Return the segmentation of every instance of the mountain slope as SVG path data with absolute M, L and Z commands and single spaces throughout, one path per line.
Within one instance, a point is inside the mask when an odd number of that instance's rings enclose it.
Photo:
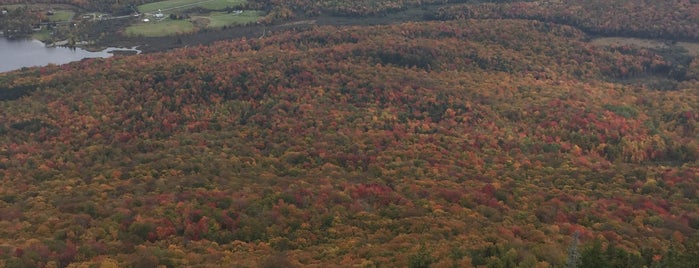
M 698 96 L 696 62 L 672 92 L 613 82 L 647 75 L 672 79 L 673 62 L 654 50 L 626 47 L 596 47 L 585 42 L 585 33 L 568 26 L 521 20 L 464 20 L 458 21 L 414 23 L 376 27 L 318 28 L 303 32 L 280 33 L 264 39 L 240 40 L 164 53 L 91 60 L 0 75 L 0 176 L 2 180 L 0 208 L 0 258 L 6 266 L 83 263 L 131 265 L 139 267 L 240 265 L 245 266 L 364 266 L 477 265 L 563 266 L 575 233 L 579 233 L 584 257 L 595 256 L 594 241 L 601 241 L 611 254 L 601 256 L 627 266 L 684 264 L 697 254 L 698 201 L 697 126 Z

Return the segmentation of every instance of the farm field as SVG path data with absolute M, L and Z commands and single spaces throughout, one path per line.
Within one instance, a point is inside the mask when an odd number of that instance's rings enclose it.
M 23 6 L 25 5 L 17 4 L 10 4 L 6 5 L 0 5 L 0 9 L 14 10 L 15 9 Z
M 50 22 L 55 22 L 70 21 L 73 17 L 75 14 L 75 12 L 68 10 L 55 10 L 53 15 L 47 16 Z
M 131 36 L 156 37 L 189 33 L 194 32 L 195 28 L 194 25 L 190 22 L 186 20 L 174 20 L 166 19 L 162 21 L 148 22 L 143 22 L 136 24 L 127 27 L 125 31 L 126 35 Z
M 250 23 L 257 21 L 262 14 L 262 12 L 258 11 L 244 11 L 239 14 L 220 12 L 213 12 L 206 16 L 195 16 L 191 19 L 199 19 L 199 18 L 207 20 L 209 23 L 205 26 L 208 28 L 220 28 L 225 26 L 240 25 Z
M 197 5 L 198 6 L 206 9 L 213 10 L 221 10 L 230 7 L 232 8 L 243 4 L 247 2 L 246 0 L 212 0 L 214 1 L 209 1 L 203 2 Z
M 34 39 L 39 40 L 43 42 L 45 42 L 51 39 L 51 34 L 50 30 L 44 29 L 41 30 L 33 33 L 31 37 Z
M 159 10 L 166 11 L 185 9 L 188 9 L 194 7 L 200 7 L 205 9 L 214 10 L 219 10 L 224 9 L 228 7 L 234 7 L 247 2 L 243 0 L 175 0 L 170 0 L 166 1 L 163 1 L 141 5 L 137 7 L 140 12 L 154 12 Z
M 232 13 L 213 12 L 209 14 L 205 14 L 193 16 L 188 20 L 172 20 L 168 18 L 161 20 L 152 20 L 148 22 L 141 22 L 127 27 L 125 33 L 129 36 L 158 37 L 189 33 L 193 32 L 197 29 L 210 28 L 221 28 L 225 26 L 241 25 L 257 21 L 262 14 L 260 11 L 244 11 L 238 14 Z

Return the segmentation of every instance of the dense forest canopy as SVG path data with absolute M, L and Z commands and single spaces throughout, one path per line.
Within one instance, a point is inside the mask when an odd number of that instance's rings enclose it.
M 536 1 L 499 4 L 490 3 L 461 5 L 457 7 L 452 6 L 443 8 L 439 11 L 437 17 L 443 19 L 466 18 L 518 18 L 543 20 L 572 25 L 589 32 L 604 35 L 616 35 L 652 38 L 664 38 L 672 40 L 682 39 L 687 40 L 699 40 L 699 5 L 696 1 L 680 0 L 657 1 L 639 0 L 619 0 L 615 1 L 593 0 L 587 1 L 563 0 L 561 1 Z
M 526 7 L 527 13 L 501 13 L 519 5 L 548 5 L 547 11 L 559 15 L 556 5 L 574 5 L 563 0 L 544 3 L 468 4 L 459 9 L 439 11 L 442 21 L 413 22 L 381 26 L 315 27 L 302 31 L 274 32 L 262 38 L 234 40 L 158 53 L 87 60 L 59 66 L 53 65 L 0 74 L 0 267 L 77 267 L 95 265 L 106 267 L 229 267 L 358 266 L 377 267 L 694 267 L 699 259 L 699 129 L 699 59 L 676 47 L 656 49 L 624 45 L 596 46 L 584 30 L 623 28 L 641 34 L 645 24 L 626 21 L 624 16 L 609 17 L 611 24 L 569 25 L 534 19 L 543 16 L 540 9 Z M 693 32 L 657 29 L 660 35 L 694 38 Z M 692 8 L 697 5 L 690 1 L 667 1 Z M 581 20 L 596 13 L 575 13 Z M 603 5 L 598 1 L 585 1 L 585 5 Z

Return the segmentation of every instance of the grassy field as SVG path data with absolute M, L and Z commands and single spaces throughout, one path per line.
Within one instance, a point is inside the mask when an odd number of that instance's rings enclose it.
M 54 15 L 48 16 L 47 17 L 50 21 L 54 22 L 63 21 L 68 21 L 72 19 L 76 12 L 69 10 L 59 9 L 61 10 L 54 10 Z M 28 5 L 28 9 L 36 11 L 42 11 L 49 10 L 49 7 L 42 5 Z M 9 10 L 13 10 L 17 8 L 23 7 L 26 5 L 18 4 L 14 4 L 10 5 L 0 5 L 0 9 L 5 8 Z
M 246 23 L 256 22 L 263 13 L 259 11 L 251 11 L 244 11 L 240 14 L 229 13 L 223 12 L 213 12 L 206 16 L 196 16 L 191 19 L 204 18 L 209 20 L 208 28 L 220 28 L 226 26 L 248 24 Z
M 66 21 L 70 21 L 73 17 L 76 14 L 72 11 L 68 10 L 56 10 L 55 9 L 54 14 L 55 15 L 47 16 L 49 20 L 53 22 Z
M 12 10 L 17 9 L 17 8 L 25 6 L 26 5 L 20 4 L 10 4 L 8 5 L 0 5 L 0 9 L 7 8 L 5 9 Z
M 166 19 L 161 21 L 143 22 L 129 26 L 126 30 L 126 34 L 130 36 L 134 36 L 155 37 L 173 35 L 184 33 L 192 33 L 195 29 L 194 25 L 188 20 L 174 20 Z
M 32 34 L 32 38 L 38 40 L 43 41 L 41 42 L 46 42 L 51 39 L 51 31 L 46 29 L 45 26 L 42 30 L 35 32 Z
M 166 0 L 168 1 L 163 1 L 146 4 L 138 6 L 138 10 L 141 12 L 154 12 L 160 10 L 164 11 L 181 10 L 188 9 L 194 7 L 199 7 L 212 10 L 219 10 L 223 9 L 227 7 L 233 7 L 242 4 L 246 2 L 246 0 Z
M 156 37 L 174 35 L 184 33 L 190 33 L 194 31 L 198 28 L 211 28 L 218 29 L 225 26 L 240 25 L 257 21 L 262 14 L 262 11 L 244 11 L 240 14 L 221 12 L 213 12 L 207 15 L 192 16 L 191 20 L 172 20 L 168 18 L 161 21 L 140 22 L 128 27 L 125 32 L 128 36 L 133 36 Z
M 211 10 L 220 10 L 224 9 L 228 7 L 234 7 L 247 2 L 246 0 L 213 0 L 215 1 L 206 2 L 199 4 L 200 7 Z
M 687 50 L 690 55 L 695 56 L 699 56 L 699 43 L 691 42 L 677 42 L 677 45 L 682 47 Z

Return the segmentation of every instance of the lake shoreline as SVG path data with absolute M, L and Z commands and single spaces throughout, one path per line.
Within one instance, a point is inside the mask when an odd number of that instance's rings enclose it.
M 112 47 L 108 47 L 97 50 L 91 50 L 79 47 L 49 46 L 39 40 L 28 38 L 16 39 L 12 39 L 5 37 L 0 37 L 0 73 L 15 71 L 27 67 L 39 67 L 51 64 L 64 64 L 88 58 L 106 58 L 118 55 L 137 54 L 142 52 L 135 47 L 127 48 Z

